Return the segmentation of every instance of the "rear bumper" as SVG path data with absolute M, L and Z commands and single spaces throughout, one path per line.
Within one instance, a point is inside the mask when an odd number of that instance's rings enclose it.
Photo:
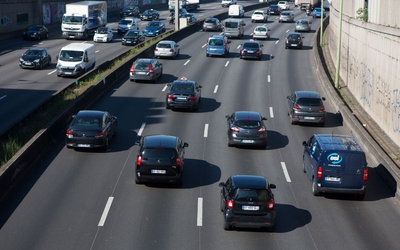
M 105 144 L 103 139 L 79 139 L 71 138 L 73 139 L 67 138 L 66 141 L 66 146 L 72 148 L 95 148 L 104 147 L 104 143 Z
M 167 100 L 167 104 L 166 104 L 168 108 L 173 108 L 192 109 L 197 108 L 198 104 L 196 101 L 193 101 L 179 102 Z
M 233 227 L 245 227 L 256 228 L 265 227 L 269 228 L 270 227 L 274 227 L 276 223 L 276 214 L 275 210 L 271 211 L 266 215 L 255 215 L 255 216 L 235 214 L 230 210 L 226 210 L 224 214 L 225 219 L 225 223 Z
M 229 136 L 228 139 L 230 144 L 233 145 L 251 146 L 263 146 L 267 144 L 267 137 L 255 138 L 235 138 L 231 136 Z M 253 142 L 250 142 L 251 141 Z
M 138 80 L 151 81 L 155 80 L 156 76 L 156 74 L 147 75 L 133 74 L 130 73 L 130 79 L 133 80 Z
M 323 187 L 321 183 L 317 183 L 317 191 L 321 193 L 328 193 L 347 194 L 365 194 L 367 189 L 367 185 L 365 185 L 358 189 L 341 188 Z
M 136 176 L 135 177 L 137 182 L 144 183 L 177 183 L 182 182 L 182 173 L 173 176 L 161 175 L 144 175 L 139 172 L 136 172 Z
M 324 115 L 306 114 L 294 114 L 292 118 L 292 119 L 294 122 L 311 123 L 324 123 L 326 120 L 326 116 Z

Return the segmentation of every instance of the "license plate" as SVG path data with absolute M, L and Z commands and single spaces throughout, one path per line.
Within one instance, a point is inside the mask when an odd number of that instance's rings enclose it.
M 338 177 L 325 177 L 326 182 L 327 181 L 331 181 L 338 182 L 340 181 L 340 178 Z
M 247 51 L 247 53 L 254 53 L 254 51 Z
M 243 143 L 254 143 L 254 140 L 242 140 Z
M 69 38 L 74 38 L 76 36 L 69 36 Z
M 296 47 L 298 45 L 296 44 L 291 44 L 291 46 Z
M 177 97 L 177 100 L 185 100 L 186 102 L 187 98 L 185 97 Z
M 136 72 L 136 74 L 138 74 L 143 75 L 147 73 L 145 72 Z
M 167 53 L 159 53 L 162 55 L 167 55 Z
M 312 117 L 304 117 L 305 120 L 314 120 L 316 118 Z
M 25 65 L 32 65 L 32 63 L 30 62 L 26 62 Z
M 87 148 L 90 147 L 90 144 L 80 144 L 76 145 L 79 147 L 83 147 Z
M 227 32 L 226 31 L 225 35 L 229 35 L 231 33 Z
M 258 211 L 260 209 L 259 206 L 242 206 L 242 210 L 254 211 Z
M 69 75 L 73 73 L 70 72 L 64 72 L 64 74 Z
M 166 170 L 162 170 L 152 169 L 151 172 L 153 174 L 166 174 Z
M 126 41 L 126 43 L 133 43 L 130 41 Z
M 212 28 L 212 26 L 207 26 L 207 28 Z

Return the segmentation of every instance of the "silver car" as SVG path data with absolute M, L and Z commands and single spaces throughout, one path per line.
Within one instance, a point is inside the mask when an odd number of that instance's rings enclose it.
M 257 39 L 270 39 L 270 33 L 271 29 L 270 29 L 265 25 L 261 25 L 263 26 L 259 26 L 255 27 L 255 28 L 252 34 L 254 40 Z
M 148 58 L 140 58 L 135 61 L 132 65 L 130 69 L 129 75 L 130 81 L 138 81 L 136 80 L 151 81 L 155 83 L 156 83 L 158 78 L 162 76 L 163 72 L 163 68 L 161 63 L 159 63 L 156 59 Z
M 279 23 L 286 22 L 294 22 L 294 13 L 291 11 L 284 11 L 280 13 L 279 19 Z
M 291 95 L 287 96 L 288 102 L 288 114 L 290 118 L 291 124 L 294 124 L 302 122 L 307 123 L 317 123 L 324 127 L 326 118 L 326 113 L 325 108 L 322 101 L 326 101 L 324 97 L 321 97 L 319 93 L 312 91 L 294 91 Z
M 310 32 L 311 30 L 311 24 L 312 22 L 307 19 L 300 19 L 296 21 L 295 30 L 295 32 L 304 31 Z
M 176 42 L 167 40 L 163 40 L 163 41 L 158 42 L 156 46 L 154 51 L 154 55 L 156 58 L 165 57 L 175 58 L 178 56 L 179 56 L 180 51 L 180 47 L 179 46 Z

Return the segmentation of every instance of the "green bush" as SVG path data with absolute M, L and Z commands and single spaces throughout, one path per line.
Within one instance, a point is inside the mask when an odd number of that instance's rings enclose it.
M 357 17 L 357 19 L 361 20 L 365 22 L 369 21 L 368 20 L 368 8 L 360 8 L 356 11 Z

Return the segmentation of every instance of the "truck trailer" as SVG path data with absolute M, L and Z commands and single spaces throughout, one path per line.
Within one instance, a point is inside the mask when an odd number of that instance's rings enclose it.
M 183 8 L 187 10 L 188 11 L 192 11 L 197 10 L 200 6 L 200 1 L 198 0 L 180 0 L 179 3 L 179 8 Z M 175 9 L 175 4 L 176 0 L 169 0 L 168 3 L 169 9 L 170 11 L 174 11 Z
M 102 26 L 106 26 L 107 22 L 107 1 L 82 1 L 78 2 L 66 4 L 66 13 L 63 15 L 62 20 L 61 28 L 62 32 L 62 37 L 68 39 L 86 39 L 91 36 L 93 36 L 96 29 Z

